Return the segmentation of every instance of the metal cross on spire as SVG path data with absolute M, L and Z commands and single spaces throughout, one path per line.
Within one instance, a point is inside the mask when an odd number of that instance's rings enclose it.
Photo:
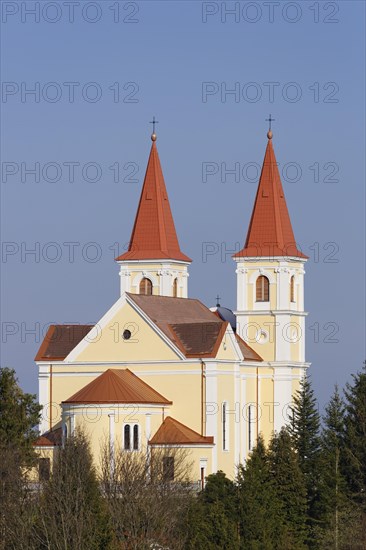
M 158 122 L 159 124 L 159 121 L 156 121 L 155 116 L 153 116 L 153 120 L 149 122 L 151 123 L 150 124 L 154 125 L 153 126 L 153 134 L 155 134 L 155 126 Z
M 216 301 L 216 307 L 220 307 L 220 303 L 221 297 L 218 295 L 217 294 Z
M 271 115 L 272 114 L 270 114 L 268 119 L 265 120 L 269 122 L 269 131 L 271 131 L 271 125 L 272 121 L 274 121 L 276 120 L 272 118 Z
M 272 139 L 273 135 L 271 128 L 271 123 L 276 120 L 273 118 L 272 118 L 271 114 L 270 114 L 268 119 L 265 120 L 269 122 L 269 129 L 267 133 L 267 136 L 269 140 Z

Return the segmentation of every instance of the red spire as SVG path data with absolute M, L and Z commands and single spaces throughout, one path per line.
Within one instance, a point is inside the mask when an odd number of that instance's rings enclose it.
M 268 131 L 268 142 L 263 163 L 259 184 L 246 240 L 244 247 L 241 251 L 234 255 L 234 257 L 259 257 L 292 256 L 307 258 L 297 247 L 286 203 L 272 143 L 272 132 Z
M 176 232 L 157 149 L 156 144 L 156 135 L 152 134 L 153 140 L 142 190 L 128 251 L 117 258 L 117 261 L 126 260 L 169 259 L 190 262 L 192 260 L 181 252 Z

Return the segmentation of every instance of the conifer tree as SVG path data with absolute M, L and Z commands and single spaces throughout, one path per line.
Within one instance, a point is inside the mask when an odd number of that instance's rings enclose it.
M 234 550 L 239 547 L 237 522 L 238 518 L 237 507 L 237 490 L 234 482 L 227 478 L 224 472 L 218 471 L 217 473 L 209 475 L 206 479 L 206 483 L 205 487 L 191 507 L 188 520 L 189 532 L 187 548 L 192 549 L 225 549 L 229 548 Z
M 289 428 L 290 433 L 292 437 L 294 447 L 298 455 L 300 468 L 305 478 L 305 483 L 307 491 L 308 507 L 308 522 L 310 526 L 316 521 L 317 515 L 317 505 L 319 489 L 319 473 L 320 439 L 319 435 L 320 419 L 317 404 L 309 379 L 306 377 L 300 382 L 300 388 L 294 397 L 292 422 Z
M 18 384 L 14 370 L 7 368 L 0 368 L 0 375 L 0 548 L 13 548 L 21 541 L 25 548 L 30 546 L 27 541 L 30 529 L 28 529 L 29 517 L 29 505 L 30 493 L 27 483 L 27 467 L 34 463 L 35 455 L 32 445 L 38 434 L 35 427 L 38 423 L 41 408 L 36 401 L 35 395 L 24 393 Z
M 291 436 L 286 428 L 282 428 L 279 434 L 275 434 L 271 441 L 269 449 L 269 456 L 270 470 L 273 477 L 276 493 L 282 504 L 288 529 L 292 542 L 292 548 L 297 549 L 306 548 L 305 543 L 307 536 L 306 519 L 307 521 L 307 494 L 304 476 L 300 468 L 298 456 L 293 448 Z
M 203 491 L 201 495 L 201 498 L 204 503 L 208 505 L 217 502 L 221 502 L 223 505 L 227 515 L 232 521 L 237 522 L 237 490 L 234 482 L 225 476 L 227 475 L 222 471 L 220 470 L 214 474 L 209 475 L 206 479 L 206 483 Z
M 353 499 L 366 513 L 366 363 L 365 361 L 362 371 L 353 376 L 353 384 L 347 384 L 345 390 L 346 404 L 345 427 L 345 452 L 344 469 L 346 477 Z
M 337 386 L 325 410 L 324 423 L 321 440 L 322 444 L 319 468 L 320 468 L 319 511 L 319 525 L 315 532 L 320 548 L 327 548 L 331 547 L 336 549 L 347 548 L 350 540 L 354 539 L 358 531 L 359 515 L 349 499 L 347 493 L 347 485 L 342 470 L 342 463 L 345 457 L 344 431 L 345 417 L 345 407 Z
M 292 542 L 287 529 L 285 515 L 282 504 L 276 493 L 276 488 L 263 439 L 260 435 L 254 449 L 245 466 L 239 465 L 237 484 L 238 482 L 239 510 L 240 545 L 247 550 L 268 550 L 292 548 Z
M 193 503 L 189 512 L 187 525 L 188 533 L 186 546 L 187 550 L 228 550 L 226 549 L 235 550 L 239 549 L 239 544 L 236 525 L 227 515 L 224 504 L 220 501 L 214 501 L 209 504 L 204 502 L 199 498 Z
M 16 450 L 18 456 L 23 464 L 28 462 L 34 455 L 32 444 L 38 436 L 36 425 L 39 423 L 41 407 L 36 400 L 36 396 L 23 392 L 19 385 L 14 370 L 7 368 L 0 368 L 0 446 L 3 448 Z

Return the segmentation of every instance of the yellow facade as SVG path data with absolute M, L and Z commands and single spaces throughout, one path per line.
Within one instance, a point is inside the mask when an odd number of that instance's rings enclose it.
M 62 360 L 39 360 L 39 397 L 43 406 L 42 433 L 62 427 L 64 438 L 80 426 L 89 434 L 96 465 L 100 462 L 101 448 L 106 442 L 114 448 L 124 447 L 125 425 L 138 426 L 139 440 L 138 448 L 125 451 L 148 454 L 149 442 L 168 415 L 202 437 L 213 438 L 214 444 L 192 444 L 186 446 L 192 459 L 192 481 L 222 469 L 229 477 L 234 477 L 239 463 L 245 461 L 260 433 L 268 443 L 272 433 L 288 423 L 288 408 L 308 365 L 305 361 L 304 257 L 236 257 L 237 288 L 236 327 L 227 324 L 224 334 L 220 332 L 213 352 L 189 353 L 172 327 L 163 329 L 130 296 L 142 293 L 143 284 L 148 282 L 152 297 L 187 298 L 189 258 L 175 250 L 171 256 L 182 260 L 166 259 L 140 260 L 117 258 L 120 269 L 121 296 L 94 328 L 75 345 Z M 172 403 L 164 406 L 145 403 L 72 404 L 64 402 L 109 369 L 128 369 Z M 168 238 L 162 234 L 165 221 L 170 219 L 165 186 L 158 165 L 156 148 L 153 144 L 149 177 L 145 181 L 139 207 L 147 210 L 140 225 L 149 227 L 152 219 L 159 219 L 159 228 L 154 232 L 164 243 L 163 258 L 168 256 Z M 266 182 L 274 178 L 272 171 L 263 185 L 267 186 L 258 197 L 263 200 L 271 193 L 277 194 L 277 202 L 284 198 L 279 185 L 269 188 Z M 257 283 L 260 277 L 267 291 L 260 297 Z M 239 345 L 237 334 L 252 348 L 249 352 Z M 158 202 L 155 216 L 149 213 L 153 198 Z M 183 319 L 185 323 L 195 330 L 195 319 Z M 139 236 L 144 246 L 149 246 L 149 240 Z M 131 334 L 127 340 L 123 335 L 127 330 Z M 171 220 L 170 237 L 175 230 Z M 172 339 L 166 334 L 169 329 L 172 333 Z M 213 325 L 217 317 L 211 314 Z M 275 229 L 282 227 L 278 220 Z

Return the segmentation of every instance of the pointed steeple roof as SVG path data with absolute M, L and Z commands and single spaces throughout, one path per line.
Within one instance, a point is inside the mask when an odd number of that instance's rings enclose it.
M 297 247 L 288 210 L 272 143 L 272 131 L 267 133 L 268 141 L 262 168 L 259 184 L 245 244 L 243 249 L 233 256 L 237 258 L 244 257 L 260 257 L 293 256 L 306 259 L 307 258 Z
M 192 260 L 181 252 L 167 193 L 156 144 L 156 135 L 152 133 L 152 144 L 143 186 L 128 251 L 117 258 L 116 261 L 129 260 L 138 260 L 167 259 L 191 262 Z

